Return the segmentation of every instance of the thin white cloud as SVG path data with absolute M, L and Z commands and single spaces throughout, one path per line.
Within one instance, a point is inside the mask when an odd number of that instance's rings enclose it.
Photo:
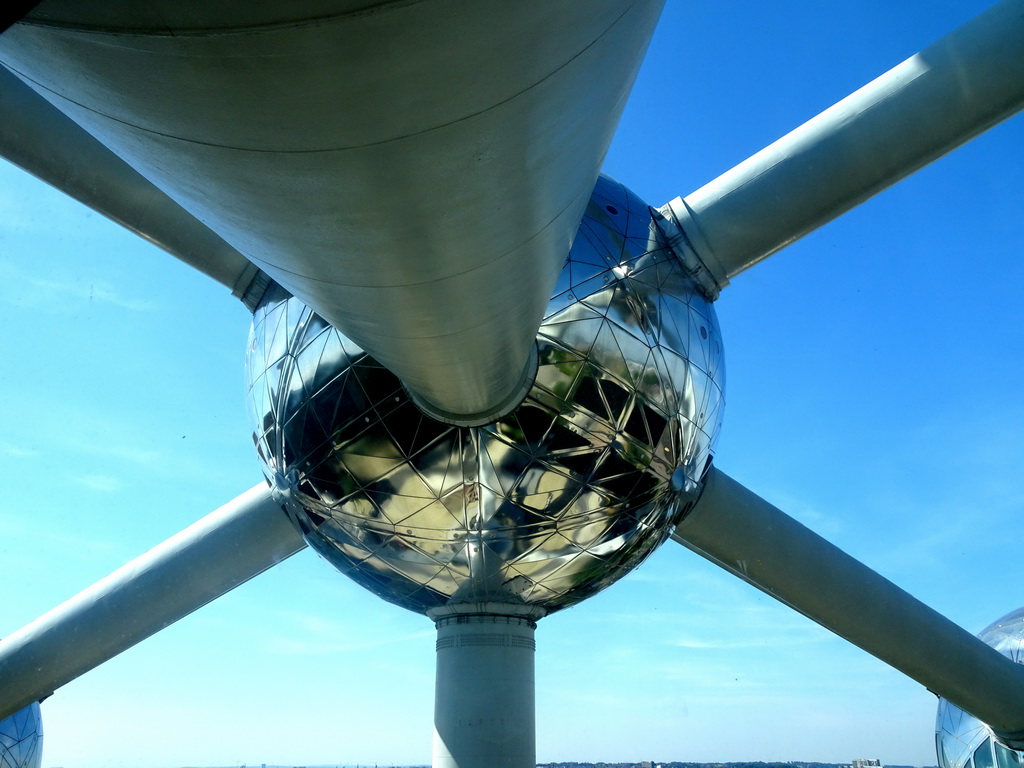
M 162 452 L 150 448 L 145 427 L 128 419 L 114 418 L 92 412 L 88 409 L 24 391 L 19 394 L 20 407 L 38 415 L 32 434 L 32 441 L 39 444 L 40 448 L 22 449 L 18 444 L 18 436 L 7 442 L 0 443 L 0 456 L 10 449 L 12 456 L 29 456 L 25 451 L 32 451 L 32 455 L 57 451 L 66 456 L 73 454 L 78 457 L 87 457 L 102 462 L 114 461 L 141 467 L 163 466 Z M 28 438 L 27 431 L 21 441 Z
M 432 626 L 417 632 L 384 632 L 370 636 L 354 631 L 349 623 L 312 614 L 290 611 L 279 611 L 274 614 L 279 621 L 274 625 L 283 628 L 288 627 L 287 632 L 272 638 L 267 647 L 268 652 L 290 655 L 314 656 L 321 655 L 340 655 L 390 645 L 418 641 L 434 636 L 435 632 Z
M 686 636 L 676 639 L 673 644 L 679 647 L 693 649 L 733 650 L 776 646 L 791 647 L 797 645 L 821 644 L 829 639 L 817 633 L 782 633 L 770 636 L 764 634 L 748 636 L 744 638 L 732 638 L 728 639 L 716 638 L 709 639 Z
M 8 458 L 17 459 L 32 458 L 39 455 L 39 451 L 31 448 L 27 448 L 9 443 L 0 443 L 0 455 Z
M 74 478 L 78 483 L 92 490 L 100 492 L 114 492 L 120 490 L 123 485 L 119 479 L 108 475 L 98 474 L 86 474 Z
M 77 307 L 91 303 L 110 305 L 131 311 L 146 312 L 156 308 L 156 302 L 121 295 L 114 284 L 104 279 L 85 276 L 61 275 L 49 275 L 28 270 L 10 262 L 0 261 L 0 297 L 7 303 L 14 306 L 49 309 L 55 311 L 65 311 L 70 307 Z
M 157 463 L 160 457 L 159 452 L 141 447 L 129 441 L 121 442 L 104 442 L 82 439 L 78 436 L 72 436 L 64 442 L 68 448 L 80 454 L 108 459 L 112 459 L 138 465 L 152 465 Z

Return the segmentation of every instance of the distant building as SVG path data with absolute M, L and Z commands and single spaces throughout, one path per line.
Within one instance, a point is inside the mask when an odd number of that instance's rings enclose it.
M 841 766 L 841 768 L 884 768 L 880 760 L 871 758 L 853 759 L 850 765 Z

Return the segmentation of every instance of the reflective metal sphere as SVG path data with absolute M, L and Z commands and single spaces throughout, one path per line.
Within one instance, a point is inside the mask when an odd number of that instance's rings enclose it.
M 936 721 L 936 748 L 939 768 L 1018 768 L 1024 764 L 1024 753 L 1008 749 L 995 741 L 991 729 L 981 721 L 940 697 Z M 1008 614 L 983 630 L 978 637 L 1016 662 L 1024 665 L 1024 607 Z
M 40 768 L 42 757 L 43 732 L 39 705 L 34 703 L 0 722 L 0 768 Z
M 384 599 L 418 612 L 459 604 L 487 601 L 534 606 L 540 614 L 571 606 L 622 577 L 668 537 L 680 487 L 694 484 L 707 468 L 722 416 L 724 373 L 720 335 L 715 312 L 662 240 L 646 205 L 618 183 L 604 177 L 598 183 L 537 337 L 538 371 L 534 385 L 517 411 L 484 427 L 454 427 L 426 417 L 412 403 L 397 379 L 297 300 L 271 291 L 254 314 L 247 364 L 255 443 L 274 493 L 300 527 L 310 545 L 341 570 Z

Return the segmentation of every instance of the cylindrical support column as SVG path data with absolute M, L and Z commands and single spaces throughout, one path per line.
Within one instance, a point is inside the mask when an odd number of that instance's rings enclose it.
M 437 619 L 437 653 L 433 759 L 433 768 L 535 768 L 535 695 L 534 690 L 535 622 L 531 617 L 480 614 L 450 616 Z

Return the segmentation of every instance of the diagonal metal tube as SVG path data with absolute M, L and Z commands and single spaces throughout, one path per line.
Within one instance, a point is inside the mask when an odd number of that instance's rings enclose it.
M 142 237 L 229 288 L 241 298 L 260 271 L 246 258 L 84 130 L 41 97 L 5 68 L 0 67 L 0 156 L 78 201 Z
M 0 641 L 0 720 L 25 707 L 281 561 L 305 547 L 305 542 L 262 483 L 210 514 L 11 635 Z
M 731 278 L 978 135 L 1024 107 L 1024 0 L 1003 1 L 683 199 L 677 198 L 661 209 L 672 243 L 709 272 L 709 294 L 727 285 Z
M 712 466 L 699 499 L 678 524 L 673 539 L 897 669 L 991 726 L 1001 741 L 1016 749 L 1024 748 L 1024 665 L 1016 664 Z

